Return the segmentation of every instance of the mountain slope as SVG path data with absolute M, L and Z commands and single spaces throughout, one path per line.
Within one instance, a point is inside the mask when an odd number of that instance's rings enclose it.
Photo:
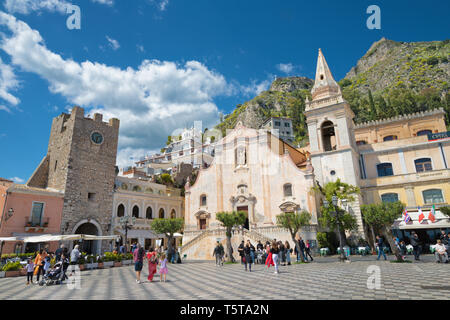
M 349 103 L 355 114 L 356 123 L 438 108 L 443 108 L 447 111 L 446 122 L 450 124 L 450 98 L 448 94 L 450 78 L 450 40 L 441 41 L 406 43 L 383 39 L 374 43 L 368 51 L 347 74 L 345 78 L 340 81 L 344 97 Z M 258 129 L 270 116 L 287 116 L 292 118 L 297 142 L 303 145 L 307 142 L 307 131 L 303 113 L 305 106 L 305 97 L 309 96 L 314 80 L 302 77 L 287 77 L 275 79 L 268 91 L 264 91 L 253 99 L 237 106 L 233 113 L 227 115 L 217 127 L 225 133 L 226 129 L 232 129 L 238 121 L 242 121 L 245 126 Z

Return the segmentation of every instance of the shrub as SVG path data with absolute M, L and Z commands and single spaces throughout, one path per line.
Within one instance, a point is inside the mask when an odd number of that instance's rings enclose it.
M 319 248 L 329 248 L 329 244 L 326 233 L 324 232 L 318 232 L 317 235 L 317 239 L 319 246 Z
M 22 269 L 22 266 L 19 261 L 15 262 L 9 262 L 3 266 L 2 271 L 17 271 Z
M 430 65 L 435 65 L 439 63 L 439 59 L 436 57 L 431 57 L 427 59 L 427 64 Z

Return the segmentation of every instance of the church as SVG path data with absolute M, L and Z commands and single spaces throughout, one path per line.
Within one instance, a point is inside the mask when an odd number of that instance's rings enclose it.
M 217 212 L 242 211 L 247 212 L 247 222 L 233 235 L 232 244 L 235 251 L 241 240 L 262 241 L 273 240 L 292 241 L 288 231 L 276 226 L 276 216 L 283 212 L 309 211 L 312 217 L 310 226 L 301 230 L 300 235 L 311 243 L 313 250 L 317 249 L 318 217 L 321 199 L 310 191 L 315 184 L 324 185 L 337 179 L 360 188 L 360 192 L 352 203 L 346 203 L 344 209 L 355 216 L 358 227 L 352 233 L 354 239 L 364 238 L 370 240 L 373 235 L 362 219 L 361 205 L 372 203 L 402 201 L 405 205 L 413 221 L 406 223 L 400 218 L 393 224 L 393 231 L 400 239 L 409 238 L 411 231 L 416 231 L 425 243 L 433 243 L 442 228 L 450 230 L 450 220 L 439 211 L 440 207 L 447 206 L 450 198 L 450 133 L 446 131 L 445 110 L 439 109 L 359 124 L 353 123 L 354 113 L 343 97 L 340 86 L 334 79 L 323 54 L 319 48 L 315 81 L 311 93 L 312 99 L 306 102 L 305 113 L 310 144 L 307 148 L 297 149 L 267 130 L 258 130 L 247 128 L 240 123 L 217 144 L 215 157 L 209 168 L 201 170 L 193 186 L 188 182 L 185 188 L 185 225 L 182 252 L 189 259 L 212 259 L 212 252 L 216 241 L 226 242 L 225 230 L 215 218 Z M 432 221 L 418 219 L 419 214 L 424 211 L 426 216 L 433 207 L 436 219 Z

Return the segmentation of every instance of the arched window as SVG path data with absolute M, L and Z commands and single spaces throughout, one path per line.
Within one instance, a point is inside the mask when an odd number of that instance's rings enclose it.
M 128 188 L 127 184 L 122 184 L 121 187 L 121 189 L 126 190 L 128 190 Z
M 283 187 L 284 196 L 287 197 L 291 197 L 292 195 L 292 186 L 289 182 L 287 185 L 286 183 Z
M 416 169 L 416 172 L 432 171 L 432 165 L 431 158 L 422 158 L 414 161 Z
M 200 206 L 206 206 L 207 204 L 207 196 L 205 195 L 201 195 L 200 198 Z
M 391 176 L 393 175 L 393 168 L 391 163 L 382 163 L 377 165 L 377 169 L 378 177 Z
M 398 195 L 397 193 L 387 193 L 382 195 L 381 196 L 382 202 L 388 203 L 389 202 L 397 202 L 399 200 Z
M 132 210 L 132 216 L 138 218 L 139 218 L 139 207 L 136 205 L 135 205 Z
M 152 212 L 152 208 L 150 207 L 149 206 L 146 210 L 146 219 L 153 219 Z
M 133 186 L 133 189 L 131 190 L 138 192 L 140 192 L 142 190 L 140 186 Z
M 323 145 L 323 150 L 325 151 L 329 151 L 336 150 L 336 141 L 334 125 L 331 121 L 325 121 L 322 125 L 321 129 Z
M 145 191 L 148 193 L 153 193 L 153 189 L 149 187 L 148 189 L 147 187 Z
M 390 135 L 385 137 L 384 136 L 383 141 L 389 141 L 396 140 L 399 138 L 395 135 Z
M 428 130 L 428 129 L 426 130 L 422 130 L 417 132 L 417 136 L 421 136 L 431 134 L 432 132 L 432 130 Z
M 171 219 L 175 219 L 176 217 L 176 213 L 175 209 L 172 209 L 171 214 Z
M 159 213 L 159 218 L 161 219 L 165 218 L 165 212 L 163 208 L 160 208 Z
M 444 199 L 443 197 L 442 190 L 438 189 L 430 189 L 422 192 L 423 193 L 424 203 L 427 204 L 444 203 Z
M 120 204 L 117 209 L 117 216 L 119 217 L 123 217 L 125 212 L 125 208 L 123 204 Z
M 360 140 L 355 143 L 358 145 L 359 146 L 360 145 L 364 145 L 368 143 L 364 140 Z

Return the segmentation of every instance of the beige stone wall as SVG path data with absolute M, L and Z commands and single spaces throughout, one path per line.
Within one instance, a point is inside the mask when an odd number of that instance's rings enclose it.
M 73 107 L 71 115 L 63 114 L 53 120 L 48 149 L 49 164 L 48 187 L 61 190 L 65 193 L 61 229 L 62 233 L 75 233 L 78 226 L 84 222 L 90 221 L 99 229 L 98 234 L 105 235 L 109 233 L 108 229 L 111 222 L 111 213 L 113 202 L 114 179 L 119 129 L 119 120 L 111 119 L 109 123 L 103 122 L 101 114 L 95 114 L 93 119 L 84 117 L 84 109 L 77 107 Z M 91 142 L 91 134 L 96 131 L 103 135 L 103 142 L 99 145 Z M 105 249 L 109 249 L 109 244 L 104 240 Z M 88 193 L 94 194 L 92 198 L 88 199 Z
M 257 227 L 276 225 L 276 216 L 282 212 L 280 206 L 287 203 L 292 203 L 313 214 L 312 222 L 317 224 L 316 205 L 315 198 L 309 192 L 313 184 L 313 176 L 297 167 L 288 153 L 278 152 L 274 146 L 269 146 L 267 136 L 265 137 L 256 130 L 242 127 L 236 129 L 225 137 L 216 147 L 216 155 L 214 161 L 208 169 L 201 170 L 194 185 L 186 191 L 185 230 L 199 230 L 197 215 L 203 214 L 208 216 L 208 229 L 218 228 L 221 224 L 216 219 L 216 213 L 223 211 L 232 211 L 241 206 L 248 206 L 249 210 L 250 229 Z M 237 165 L 236 150 L 240 147 L 245 147 L 247 151 L 247 163 L 243 165 Z M 292 185 L 292 196 L 284 196 L 283 186 L 288 183 Z M 201 206 L 200 199 L 202 195 L 207 195 L 207 202 L 205 206 Z M 190 236 L 185 236 L 182 243 L 186 243 L 190 240 Z M 236 199 L 235 203 L 231 201 L 232 197 Z M 274 144 L 279 145 L 274 139 Z

